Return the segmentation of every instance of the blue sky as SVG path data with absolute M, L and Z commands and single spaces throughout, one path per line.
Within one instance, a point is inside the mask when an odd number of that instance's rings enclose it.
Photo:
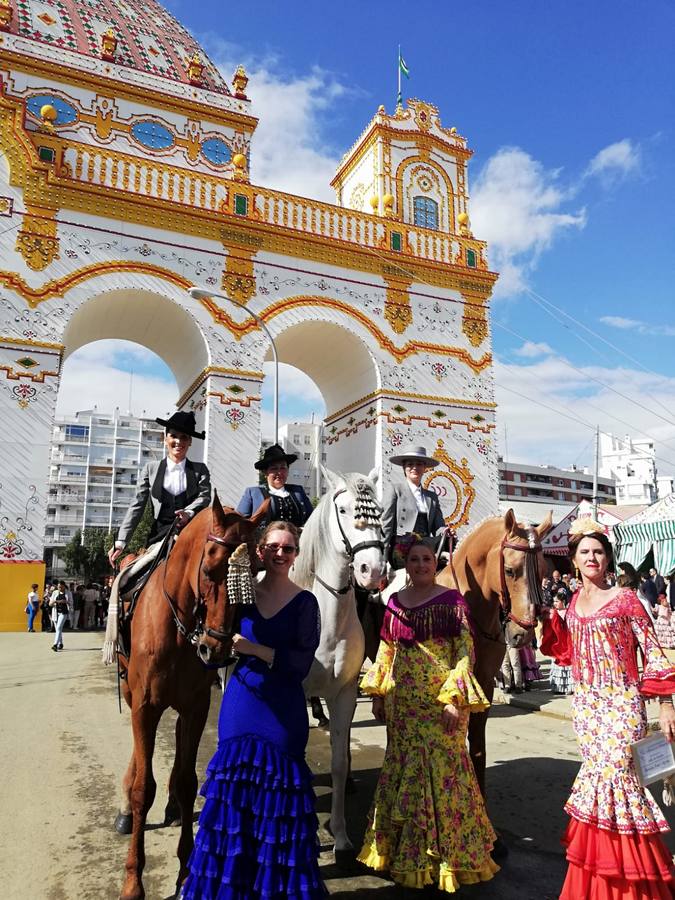
M 548 0 L 474 0 L 470 3 L 403 2 L 251 2 L 235 9 L 214 1 L 171 0 L 166 5 L 196 37 L 228 78 L 239 61 L 246 65 L 260 123 L 252 150 L 253 181 L 331 200 L 328 182 L 337 162 L 382 102 L 391 111 L 396 95 L 396 58 L 398 42 L 412 74 L 403 91 L 437 104 L 444 124 L 457 126 L 475 152 L 470 169 L 472 223 L 477 236 L 489 239 L 492 266 L 503 273 L 493 302 L 494 344 L 500 420 L 500 448 L 506 440 L 511 458 L 534 462 L 590 462 L 589 426 L 597 420 L 603 430 L 655 437 L 663 471 L 675 471 L 675 376 L 673 286 L 675 282 L 675 5 L 669 0 Z M 302 406 L 282 405 L 282 418 L 300 418 L 322 404 L 311 385 L 306 384 Z M 550 318 L 535 295 L 553 304 L 572 318 Z M 125 370 L 129 362 L 112 354 L 112 364 Z M 162 379 L 164 369 L 158 364 L 146 374 Z M 576 322 L 611 342 L 610 349 Z

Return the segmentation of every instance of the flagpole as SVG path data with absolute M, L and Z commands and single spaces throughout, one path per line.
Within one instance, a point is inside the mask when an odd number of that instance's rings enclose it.
M 401 60 L 401 56 L 400 45 L 398 45 L 398 58 L 397 62 L 398 80 L 397 108 L 402 105 L 401 82 L 401 66 L 400 62 Z

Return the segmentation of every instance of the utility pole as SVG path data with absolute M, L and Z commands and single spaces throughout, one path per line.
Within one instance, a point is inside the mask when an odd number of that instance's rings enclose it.
M 594 521 L 597 521 L 598 509 L 598 479 L 599 457 L 599 427 L 597 424 L 596 427 L 594 460 L 593 483 L 592 512 Z

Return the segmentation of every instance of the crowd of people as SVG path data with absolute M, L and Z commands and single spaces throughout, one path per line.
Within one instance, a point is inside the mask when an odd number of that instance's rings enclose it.
M 58 650 L 63 649 L 63 632 L 68 630 L 77 631 L 88 631 L 104 629 L 107 620 L 108 604 L 113 578 L 105 577 L 102 584 L 90 582 L 86 584 L 82 583 L 59 581 L 46 581 L 41 598 L 38 584 L 33 584 L 28 595 L 25 609 L 28 619 L 28 632 L 34 632 L 38 613 L 40 613 L 40 632 L 52 632 L 56 635 L 52 648 Z
M 391 566 L 405 568 L 406 585 L 389 597 L 376 658 L 361 680 L 361 691 L 372 697 L 372 714 L 387 727 L 387 745 L 359 860 L 408 889 L 436 888 L 452 894 L 463 885 L 494 879 L 500 868 L 492 857 L 496 839 L 466 746 L 469 715 L 486 711 L 490 705 L 474 675 L 473 623 L 462 594 L 436 584 L 435 578 L 445 530 L 436 495 L 421 486 L 425 471 L 436 464 L 423 447 L 409 446 L 390 461 L 402 468 L 403 480 L 384 492 L 385 549 Z M 206 797 L 180 898 L 286 897 L 290 900 L 316 900 L 327 895 L 318 866 L 318 826 L 310 773 L 305 760 L 309 718 L 302 687 L 319 643 L 321 623 L 316 597 L 292 581 L 292 570 L 311 505 L 303 489 L 286 483 L 293 456 L 275 444 L 256 465 L 264 483 L 246 489 L 238 510 L 248 516 L 269 497 L 268 523 L 258 538 L 256 558 L 262 574 L 255 588 L 255 604 L 240 607 L 232 644 L 237 660 L 222 701 L 217 745 L 201 792 Z M 658 640 L 670 641 L 673 579 L 663 580 L 654 570 L 641 580 L 628 564 L 619 565 L 615 581 L 611 546 L 601 525 L 587 520 L 570 533 L 571 576 L 556 571 L 544 583 L 542 652 L 552 658 L 552 686 L 562 694 L 574 690 L 574 726 L 584 761 L 565 809 L 571 818 L 563 839 L 569 864 L 561 900 L 667 900 L 675 891 L 672 861 L 659 834 L 668 828 L 659 809 L 637 779 L 629 746 L 646 734 L 645 696 L 660 698 L 660 727 L 669 742 L 675 740 L 675 673 Z M 177 413 L 165 422 L 167 458 L 145 467 L 137 495 L 109 557 L 113 564 L 122 553 L 150 496 L 153 504 L 152 545 L 185 524 L 211 501 L 208 468 L 186 459 L 193 437 L 201 438 L 192 413 Z M 44 591 L 42 626 L 54 631 L 54 650 L 62 648 L 64 626 L 95 628 L 105 620 L 108 588 L 60 583 Z M 508 648 L 502 669 L 503 682 L 518 691 L 540 676 L 533 649 Z M 37 613 L 35 584 L 25 606 L 31 631 Z

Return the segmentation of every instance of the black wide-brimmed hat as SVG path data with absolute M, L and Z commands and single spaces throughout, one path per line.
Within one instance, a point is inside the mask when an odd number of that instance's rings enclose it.
M 253 465 L 258 470 L 266 471 L 272 465 L 280 462 L 284 462 L 289 466 L 298 459 L 297 454 L 287 454 L 280 445 L 275 444 L 266 448 L 261 459 Z
M 196 420 L 193 412 L 177 411 L 167 420 L 156 418 L 156 422 L 164 427 L 167 431 L 171 430 L 182 433 L 201 440 L 205 440 L 205 431 L 201 432 L 196 432 Z

